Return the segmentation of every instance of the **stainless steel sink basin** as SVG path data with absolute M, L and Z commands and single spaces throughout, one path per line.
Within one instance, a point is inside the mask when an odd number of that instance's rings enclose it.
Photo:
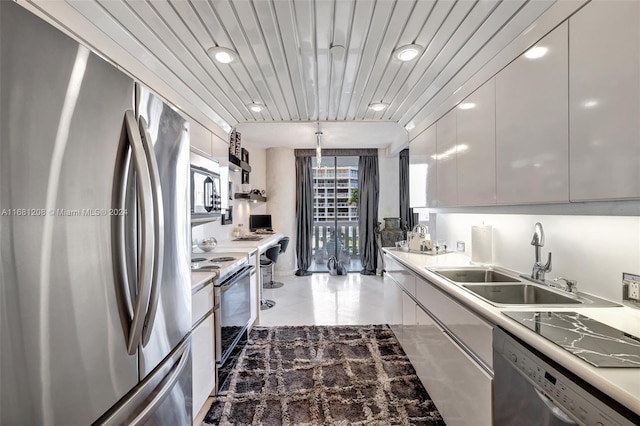
M 505 282 L 518 283 L 522 282 L 519 279 L 499 272 L 491 268 L 479 267 L 468 267 L 464 268 L 447 268 L 443 269 L 437 268 L 430 269 L 435 273 L 447 279 L 457 283 L 500 283 Z
M 521 275 L 525 280 L 518 279 L 516 274 L 490 267 L 470 266 L 466 267 L 431 267 L 426 269 L 454 283 L 495 306 L 535 306 L 548 305 L 553 307 L 581 305 L 587 307 L 611 307 L 622 305 L 584 293 L 570 293 L 548 286 L 554 283 L 531 281 L 526 275 Z
M 504 284 L 500 285 L 463 285 L 463 287 L 483 298 L 491 302 L 498 304 L 519 305 L 542 304 L 546 305 L 567 304 L 582 304 L 582 301 L 570 296 L 566 296 L 551 290 L 532 284 Z

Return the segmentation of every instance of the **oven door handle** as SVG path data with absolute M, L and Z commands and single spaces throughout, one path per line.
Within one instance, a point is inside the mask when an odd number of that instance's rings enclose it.
M 248 266 L 235 275 L 224 281 L 219 287 L 221 292 L 224 292 L 228 290 L 238 283 L 240 280 L 250 274 L 255 268 L 255 266 Z
M 535 392 L 541 400 L 556 418 L 565 423 L 572 425 L 578 424 L 570 418 L 561 408 L 554 404 L 552 400 L 551 400 L 540 391 L 534 387 Z

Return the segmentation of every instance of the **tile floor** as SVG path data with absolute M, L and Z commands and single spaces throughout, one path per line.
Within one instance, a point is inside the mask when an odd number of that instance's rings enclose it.
M 287 325 L 351 325 L 382 324 L 387 322 L 384 307 L 384 279 L 379 276 L 367 276 L 356 273 L 351 273 L 345 276 L 332 276 L 326 273 L 317 273 L 307 277 L 277 277 L 276 280 L 284 283 L 283 287 L 275 289 L 264 289 L 264 297 L 275 301 L 277 305 L 272 308 L 261 312 L 260 325 L 266 326 Z

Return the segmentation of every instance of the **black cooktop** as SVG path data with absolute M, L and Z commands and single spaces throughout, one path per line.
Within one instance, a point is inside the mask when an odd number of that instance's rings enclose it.
M 596 367 L 623 367 L 640 368 L 640 337 L 628 334 L 576 312 L 502 312 L 507 316 L 515 320 L 543 337 Z

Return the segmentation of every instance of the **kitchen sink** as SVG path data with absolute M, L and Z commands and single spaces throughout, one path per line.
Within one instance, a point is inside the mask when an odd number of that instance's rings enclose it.
M 622 305 L 584 293 L 571 293 L 552 287 L 553 283 L 533 281 L 524 275 L 520 275 L 524 281 L 516 277 L 515 273 L 511 274 L 507 271 L 499 270 L 492 267 L 469 266 L 465 267 L 429 267 L 428 270 L 456 284 L 480 298 L 495 306 L 531 306 L 548 305 L 553 307 L 582 305 L 586 307 L 613 307 Z
M 498 304 L 518 305 L 543 304 L 581 304 L 585 302 L 568 295 L 566 296 L 552 290 L 544 288 L 534 284 L 503 284 L 501 285 L 462 285 L 466 289 L 491 302 Z
M 458 283 L 500 283 L 505 282 L 518 283 L 522 282 L 518 279 L 497 271 L 491 268 L 481 267 L 467 267 L 465 268 L 432 268 L 431 271 L 451 281 Z

